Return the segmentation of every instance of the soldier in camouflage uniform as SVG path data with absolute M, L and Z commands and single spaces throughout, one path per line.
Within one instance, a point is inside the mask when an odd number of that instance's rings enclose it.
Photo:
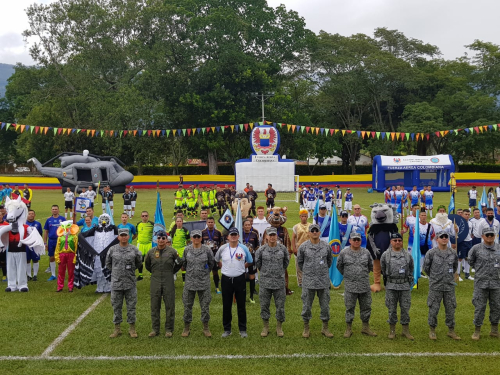
M 208 326 L 210 318 L 209 309 L 211 300 L 210 281 L 210 273 L 213 268 L 214 262 L 214 256 L 212 250 L 207 246 L 202 244 L 202 230 L 195 230 L 191 231 L 191 244 L 186 246 L 182 260 L 182 266 L 186 273 L 186 279 L 182 298 L 184 306 L 184 320 L 185 326 L 181 337 L 188 337 L 190 333 L 190 327 L 192 320 L 192 309 L 196 293 L 198 294 L 201 310 L 201 320 L 203 324 L 203 332 L 206 337 L 211 337 L 211 333 Z
M 362 321 L 362 328 L 361 333 L 370 336 L 377 336 L 370 328 L 369 321 L 371 314 L 371 305 L 372 301 L 369 276 L 371 271 L 373 271 L 373 264 L 370 252 L 365 248 L 361 247 L 361 235 L 355 231 L 350 234 L 350 246 L 343 249 L 340 253 L 337 260 L 337 268 L 344 277 L 345 288 L 344 295 L 344 301 L 346 309 L 345 318 L 347 327 L 343 338 L 348 338 L 352 336 L 352 322 L 354 318 L 356 304 L 359 300 L 360 312 L 360 317 Z
M 493 227 L 485 226 L 482 231 L 482 236 L 483 242 L 472 247 L 469 253 L 469 263 L 472 268 L 475 268 L 475 274 L 473 298 L 472 302 L 475 308 L 474 315 L 474 319 L 475 331 L 472 337 L 473 340 L 479 340 L 481 327 L 484 319 L 487 302 L 489 301 L 490 313 L 489 318 L 491 326 L 490 336 L 499 338 L 498 325 L 500 318 L 500 245 L 495 243 L 495 238 L 496 234 Z
M 173 334 L 175 318 L 175 294 L 174 275 L 181 267 L 181 263 L 177 251 L 166 243 L 170 239 L 165 231 L 156 232 L 158 245 L 149 250 L 145 258 L 145 267 L 151 273 L 150 292 L 152 331 L 148 337 L 154 337 L 160 334 L 160 314 L 162 298 L 164 303 L 166 312 L 165 323 L 165 337 L 171 338 Z
M 430 327 L 429 337 L 432 341 L 437 339 L 435 331 L 437 324 L 437 317 L 442 300 L 444 305 L 446 318 L 445 322 L 449 329 L 448 336 L 455 340 L 460 340 L 460 337 L 454 332 L 455 320 L 456 299 L 455 292 L 455 274 L 458 267 L 458 257 L 456 251 L 449 247 L 449 236 L 447 232 L 439 231 L 436 236 L 438 246 L 431 249 L 425 256 L 423 270 L 429 278 L 429 293 L 427 303 L 429 308 L 428 323 Z
M 277 229 L 274 227 L 268 227 L 266 231 L 268 242 L 257 250 L 255 258 L 255 263 L 257 268 L 260 272 L 260 283 L 259 298 L 261 306 L 261 318 L 263 319 L 264 327 L 261 336 L 265 337 L 269 334 L 270 305 L 272 296 L 274 296 L 276 311 L 277 326 L 276 331 L 278 337 L 283 337 L 282 323 L 285 321 L 285 303 L 286 297 L 285 276 L 285 272 L 289 264 L 288 248 L 281 244 L 277 243 Z
M 304 322 L 303 338 L 309 338 L 310 334 L 309 326 L 309 322 L 312 317 L 311 311 L 313 300 L 317 293 L 321 309 L 320 318 L 323 321 L 321 334 L 329 338 L 333 338 L 333 334 L 329 331 L 328 324 L 330 317 L 329 309 L 330 295 L 329 289 L 330 285 L 329 272 L 332 262 L 332 253 L 329 246 L 325 243 L 320 241 L 320 225 L 313 224 L 309 227 L 310 239 L 302 244 L 298 250 L 298 267 L 303 272 L 302 295 L 303 307 L 301 315 Z
M 410 333 L 409 329 L 410 317 L 409 312 L 411 305 L 411 291 L 414 281 L 413 275 L 414 269 L 414 262 L 412 256 L 403 247 L 403 241 L 402 237 L 398 232 L 391 234 L 391 246 L 381 257 L 381 271 L 384 277 L 386 293 L 385 300 L 389 315 L 388 322 L 390 326 L 390 332 L 388 336 L 389 339 L 394 339 L 396 325 L 398 321 L 397 308 L 399 303 L 401 314 L 402 335 L 411 341 L 415 339 Z
M 142 255 L 138 248 L 128 243 L 129 237 L 129 232 L 128 228 L 118 229 L 119 244 L 110 247 L 107 254 L 105 263 L 107 268 L 111 273 L 111 302 L 114 312 L 114 317 L 113 322 L 115 326 L 114 332 L 109 337 L 115 338 L 121 335 L 120 325 L 122 321 L 122 313 L 123 301 L 125 298 L 127 310 L 127 321 L 130 326 L 129 331 L 129 335 L 134 338 L 138 337 L 135 327 L 136 316 L 135 311 L 137 300 L 137 293 L 135 271 L 142 263 Z

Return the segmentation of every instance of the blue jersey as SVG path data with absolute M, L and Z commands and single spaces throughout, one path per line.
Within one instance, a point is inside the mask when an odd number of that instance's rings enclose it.
M 400 205 L 399 204 L 401 203 L 403 196 L 403 192 L 401 191 L 396 190 L 395 192 L 396 204 Z
M 12 188 L 6 188 L 2 190 L 5 192 L 5 196 L 9 197 L 10 199 L 11 195 L 11 194 L 13 190 Z
M 349 238 L 350 233 L 347 234 L 347 239 L 346 237 L 345 239 L 348 226 L 348 224 L 343 224 L 339 222 L 338 224 L 339 228 L 341 245 L 345 240 L 345 245 L 346 247 L 350 245 Z
M 40 222 L 33 220 L 35 221 L 29 222 L 31 221 L 26 221 L 26 225 L 36 228 L 40 235 L 42 235 L 43 234 L 42 227 Z
M 318 216 L 316 221 L 317 223 L 320 227 L 321 228 L 324 221 L 325 220 L 329 221 L 330 219 L 329 215 L 324 217 Z M 327 223 L 324 230 L 321 234 L 321 237 L 329 237 L 330 228 L 331 222 L 329 224 L 327 221 Z
M 95 227 L 91 222 L 91 226 L 87 226 L 86 224 L 83 225 L 80 231 L 82 233 L 84 233 L 94 228 Z
M 409 194 L 411 198 L 411 204 L 413 205 L 418 204 L 420 195 L 421 194 L 417 191 L 410 191 Z
M 57 230 L 60 225 L 60 223 L 66 221 L 65 217 L 59 216 L 55 219 L 52 215 L 51 217 L 49 217 L 45 223 L 44 228 L 44 230 L 47 230 L 49 239 L 57 240 L 58 236 L 57 234 Z
M 307 191 L 306 196 L 307 201 L 315 201 L 316 199 L 316 197 L 314 193 L 312 192 L 308 192 Z
M 331 202 L 333 198 L 333 191 L 328 191 L 325 195 L 325 202 Z
M 121 223 L 116 227 L 119 229 L 123 228 L 127 228 L 129 231 L 129 243 L 132 243 L 133 238 L 132 238 L 136 233 L 136 227 L 133 225 L 129 223 L 128 223 L 125 225 Z
M 336 199 L 342 199 L 342 193 L 341 189 L 338 189 L 336 193 Z
M 322 199 L 322 191 L 320 189 L 316 188 L 315 187 L 314 192 L 315 194 L 317 199 Z
M 347 202 L 352 202 L 353 196 L 353 194 L 351 193 L 346 193 L 345 200 Z
M 91 226 L 90 228 L 94 226 L 97 227 L 99 225 L 98 218 L 96 217 L 94 217 L 91 222 Z M 85 226 L 85 218 L 82 218 L 75 223 L 79 226 Z

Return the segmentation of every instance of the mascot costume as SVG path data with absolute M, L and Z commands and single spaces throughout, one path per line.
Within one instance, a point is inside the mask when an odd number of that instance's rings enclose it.
M 97 283 L 96 293 L 109 293 L 111 290 L 110 278 L 111 280 L 111 272 L 104 266 L 107 253 L 110 247 L 118 243 L 117 234 L 117 227 L 110 223 L 110 216 L 107 214 L 102 214 L 99 218 L 99 225 L 86 232 L 78 234 L 78 247 L 76 264 L 74 285 L 79 289 L 89 284 L 93 284 Z
M 371 206 L 371 224 L 368 233 L 367 249 L 369 250 L 373 259 L 373 270 L 374 282 L 371 286 L 372 292 L 380 292 L 382 288 L 381 285 L 381 268 L 380 259 L 382 255 L 390 246 L 390 237 L 392 233 L 398 233 L 396 207 L 389 204 L 378 204 L 376 203 Z
M 57 293 L 63 291 L 66 272 L 66 268 L 68 273 L 68 283 L 67 283 L 69 292 L 73 292 L 74 282 L 74 273 L 76 260 L 75 255 L 77 250 L 78 240 L 77 235 L 79 231 L 78 225 L 74 224 L 72 220 L 68 220 L 61 223 L 57 230 L 58 237 L 55 252 L 55 259 L 58 266 Z
M 268 210 L 268 216 L 267 220 L 269 224 L 277 229 L 277 241 L 283 245 L 286 246 L 290 257 L 292 253 L 291 240 L 288 231 L 284 226 L 287 220 L 286 213 L 287 207 L 280 208 L 276 206 Z M 285 275 L 286 295 L 291 295 L 294 293 L 289 288 L 288 271 L 286 270 Z M 267 243 L 267 238 L 268 237 L 264 236 L 263 243 Z
M 243 221 L 250 213 L 250 211 L 252 207 L 252 203 L 250 202 L 246 193 L 242 192 L 238 192 L 235 196 L 235 198 L 231 206 L 233 212 L 237 212 L 238 204 L 240 204 L 241 213 Z
M 7 251 L 7 277 L 8 285 L 5 292 L 13 292 L 18 290 L 22 292 L 28 292 L 27 275 L 26 271 L 27 261 L 26 246 L 32 249 L 38 255 L 44 254 L 45 250 L 44 242 L 36 228 L 26 225 L 28 210 L 26 205 L 19 196 L 16 200 L 6 197 L 5 204 L 5 208 L 7 212 L 7 219 L 0 227 L 0 252 Z

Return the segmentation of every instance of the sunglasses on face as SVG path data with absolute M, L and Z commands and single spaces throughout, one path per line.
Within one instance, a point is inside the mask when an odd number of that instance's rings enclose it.
M 320 231 L 317 229 L 313 229 L 309 232 L 313 233 L 317 233 Z
M 157 239 L 160 240 L 165 240 L 168 238 L 164 236 L 158 236 Z
M 448 239 L 449 238 L 448 235 L 442 235 L 438 237 L 441 239 Z
M 141 217 L 148 217 L 148 215 L 141 215 Z
M 402 242 L 402 240 L 400 239 L 392 239 L 392 241 L 397 242 Z
M 489 233 L 484 236 L 488 237 L 494 237 L 495 235 L 491 233 Z
M 191 237 L 195 239 L 199 239 L 202 237 L 199 235 L 195 235 Z
M 350 241 L 357 242 L 357 241 L 361 241 L 361 239 L 357 238 L 354 238 L 350 239 Z

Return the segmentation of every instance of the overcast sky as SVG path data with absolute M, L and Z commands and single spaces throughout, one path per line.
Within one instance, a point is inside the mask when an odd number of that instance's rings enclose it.
M 500 12 L 500 1 L 496 0 L 268 0 L 269 5 L 276 6 L 283 3 L 288 8 L 297 11 L 306 21 L 308 28 L 315 32 L 322 30 L 332 33 L 337 33 L 348 36 L 357 33 L 363 33 L 371 35 L 376 27 L 385 27 L 399 30 L 406 35 L 438 46 L 446 59 L 453 59 L 463 55 L 466 51 L 465 45 L 472 43 L 476 39 L 500 44 L 500 34 L 497 30 L 497 19 Z M 27 18 L 24 10 L 32 3 L 49 3 L 56 0 L 1 0 L 0 8 L 2 15 L 0 34 L 0 63 L 14 64 L 18 62 L 33 64 L 21 34 L 28 26 Z

